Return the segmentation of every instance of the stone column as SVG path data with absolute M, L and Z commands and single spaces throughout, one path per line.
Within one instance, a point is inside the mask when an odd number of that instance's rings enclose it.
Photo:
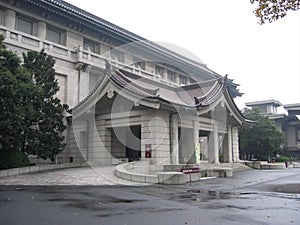
M 171 157 L 170 153 L 169 122 L 169 114 L 165 113 L 161 113 L 150 110 L 148 114 L 142 116 L 141 131 L 141 139 L 142 161 L 150 161 L 151 164 L 170 164 Z M 145 153 L 146 149 L 146 145 L 151 147 L 151 158 L 147 158 Z
M 44 40 L 46 39 L 46 36 L 47 26 L 45 22 L 39 21 L 37 24 L 37 37 L 38 37 Z
M 209 158 L 209 163 L 214 163 L 218 164 L 219 162 L 219 140 L 218 131 L 218 127 L 215 123 L 213 126 L 213 130 L 211 134 L 210 133 L 209 142 L 209 148 L 208 152 Z
M 194 146 L 195 162 L 193 163 L 197 163 L 197 159 L 199 162 L 200 158 L 200 150 L 199 153 L 198 151 L 199 155 L 196 155 L 196 145 L 198 145 L 198 149 L 200 147 L 199 140 L 199 124 L 198 120 L 194 120 L 193 123 L 193 138 Z M 198 158 L 198 159 L 196 158 L 197 156 Z
M 232 154 L 233 162 L 239 162 L 239 148 L 238 127 L 232 127 Z
M 219 163 L 219 142 L 218 127 L 217 125 L 214 125 L 213 133 L 214 139 L 214 163 Z
M 171 160 L 171 164 L 179 164 L 179 151 L 178 134 L 178 118 L 175 116 L 173 116 L 172 132 L 172 151 Z
M 175 76 L 175 82 L 176 84 L 180 84 L 179 74 L 176 73 Z
M 92 145 L 91 151 L 89 151 L 89 161 L 97 162 L 101 165 L 107 166 L 112 164 L 111 147 L 111 129 L 108 129 L 105 124 L 105 120 L 104 119 L 100 119 L 96 117 L 95 120 L 97 132 L 93 131 L 93 137 L 89 137 L 93 140 L 91 147 Z
M 4 13 L 4 26 L 11 29 L 15 29 L 16 27 L 16 12 L 12 10 L 8 9 L 6 9 Z
M 227 148 L 228 151 L 227 154 L 228 152 L 228 159 L 226 160 L 228 163 L 232 163 L 232 127 L 230 126 L 229 125 L 228 129 L 227 133 L 228 132 L 227 136 L 228 144 L 227 142 L 228 146 L 228 150 Z
M 167 80 L 167 69 L 164 68 L 163 72 L 162 77 L 163 80 Z

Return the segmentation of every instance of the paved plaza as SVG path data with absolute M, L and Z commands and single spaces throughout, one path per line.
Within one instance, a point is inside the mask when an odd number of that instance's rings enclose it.
M 41 225 L 55 225 L 65 224 L 80 225 L 84 224 L 95 225 L 191 225 L 203 224 L 208 225 L 277 225 L 300 224 L 299 214 L 300 210 L 300 168 L 289 168 L 282 170 L 245 170 L 237 172 L 233 177 L 208 179 L 183 185 L 148 185 L 140 187 L 136 186 L 112 185 L 118 180 L 111 180 L 103 174 L 108 173 L 112 175 L 113 169 L 108 167 L 101 167 L 102 176 L 97 176 L 97 169 L 82 168 L 68 169 L 10 177 L 0 179 L 0 224 L 19 225 Z M 104 183 L 110 185 L 52 185 L 55 180 L 56 184 L 98 184 Z M 34 183 L 39 184 L 52 184 L 48 185 L 1 185 L 2 183 L 9 184 L 25 183 L 29 184 Z
M 0 178 L 0 185 L 144 185 L 141 183 L 137 183 L 121 179 L 114 175 L 115 166 L 104 167 L 96 166 L 91 167 L 84 167 L 63 169 L 32 173 L 18 175 Z
M 149 184 L 125 180 L 120 178 L 115 175 L 115 166 L 105 166 L 107 167 L 91 165 L 91 166 L 51 170 L 40 172 L 36 172 L 17 175 L 5 177 L 0 178 L 0 185 L 131 185 L 136 186 L 145 185 L 149 185 Z M 241 164 L 232 163 L 234 164 L 222 164 L 222 167 L 226 167 L 231 168 L 235 171 L 245 170 L 246 169 L 251 169 Z M 209 164 L 201 165 L 205 168 L 209 168 L 213 166 Z

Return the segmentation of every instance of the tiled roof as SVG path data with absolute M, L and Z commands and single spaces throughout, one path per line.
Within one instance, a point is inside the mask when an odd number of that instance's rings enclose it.
M 219 78 L 209 81 L 196 83 L 180 87 L 172 87 L 159 82 L 147 79 L 121 69 L 114 68 L 110 65 L 111 69 L 107 70 L 106 75 L 109 79 L 112 82 L 120 88 L 125 90 L 140 98 L 147 100 L 153 100 L 155 99 L 163 103 L 191 108 L 205 107 L 213 103 L 219 99 L 219 98 L 227 88 L 227 77 L 223 77 Z M 90 93 L 90 95 L 78 105 L 74 107 L 74 109 L 79 107 L 94 93 Z M 99 87 L 101 86 L 105 79 L 102 80 L 92 92 L 97 92 Z

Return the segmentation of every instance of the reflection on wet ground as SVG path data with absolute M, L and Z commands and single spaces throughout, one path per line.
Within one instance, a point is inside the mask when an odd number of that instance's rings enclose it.
M 287 184 L 273 185 L 269 188 L 272 190 L 276 192 L 283 193 L 289 193 L 300 194 L 300 183 L 289 183 Z
M 221 178 L 193 183 L 189 185 L 158 185 L 138 187 L 119 186 L 0 186 L 0 224 L 11 224 L 9 223 L 1 223 L 2 218 L 14 219 L 16 208 L 22 209 L 19 218 L 26 218 L 31 212 L 34 216 L 41 207 L 51 214 L 58 216 L 57 221 L 75 216 L 72 224 L 96 224 L 100 221 L 106 225 L 124 224 L 131 220 L 130 225 L 138 225 L 143 224 L 147 225 L 162 224 L 166 225 L 183 224 L 204 224 L 223 225 L 258 224 L 273 225 L 300 224 L 300 170 L 295 172 L 291 171 L 272 171 L 268 172 L 252 171 L 246 171 L 232 178 Z M 39 217 L 47 219 L 47 214 L 41 213 Z M 81 223 L 87 219 L 93 223 Z M 39 225 L 39 218 L 34 221 Z M 141 222 L 144 217 L 149 219 Z M 82 219 L 80 221 L 79 213 Z

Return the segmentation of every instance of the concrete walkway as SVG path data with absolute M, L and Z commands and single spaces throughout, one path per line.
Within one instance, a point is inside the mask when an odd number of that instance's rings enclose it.
M 121 185 L 138 186 L 151 185 L 148 183 L 142 183 L 130 181 L 119 178 L 114 174 L 115 166 L 110 166 L 106 167 L 100 166 L 93 166 L 91 167 L 83 167 L 73 168 L 54 170 L 42 172 L 37 172 L 18 175 L 0 178 L 0 185 Z M 240 164 L 219 164 L 219 166 L 231 168 L 235 171 L 247 169 L 250 168 Z M 206 164 L 200 165 L 204 168 L 216 167 L 216 165 Z
M 95 166 L 91 167 L 85 167 L 56 170 L 35 173 L 31 173 L 19 175 L 0 178 L 0 185 L 130 185 L 139 186 L 147 184 L 133 182 L 124 180 L 119 178 L 114 175 L 115 166 L 106 167 Z

